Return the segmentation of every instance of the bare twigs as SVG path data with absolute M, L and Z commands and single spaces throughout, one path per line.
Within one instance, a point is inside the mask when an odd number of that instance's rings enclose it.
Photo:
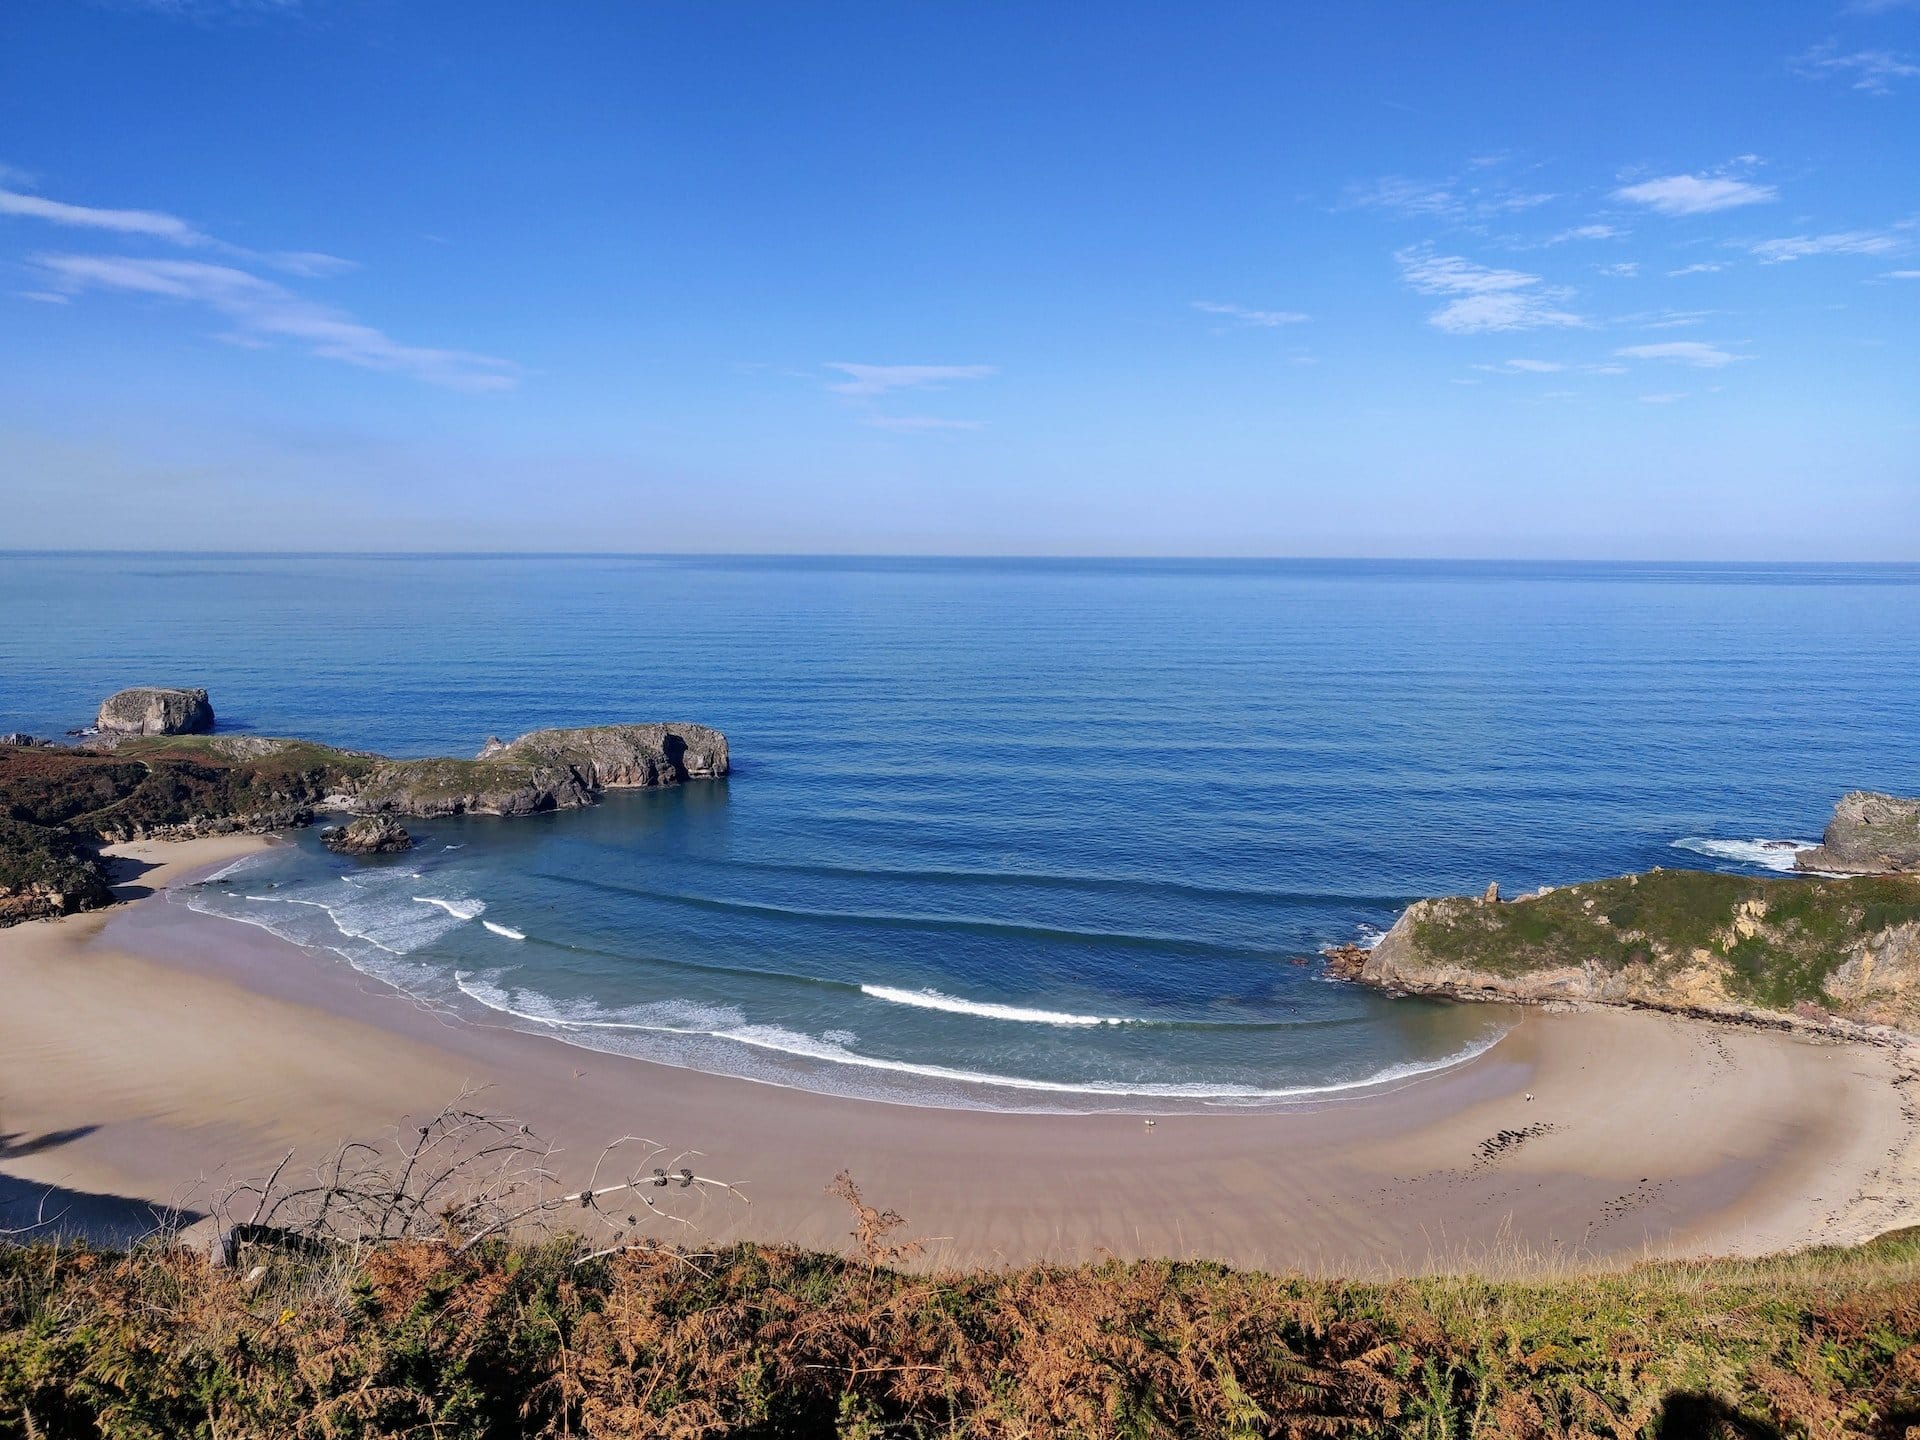
M 478 1110 L 465 1095 L 422 1125 L 398 1127 L 389 1144 L 343 1142 L 305 1176 L 289 1173 L 295 1154 L 290 1151 L 264 1180 L 233 1186 L 213 1209 L 220 1225 L 216 1261 L 233 1265 L 242 1245 L 255 1242 L 308 1253 L 341 1243 L 362 1244 L 407 1240 L 443 1243 L 457 1256 L 497 1235 L 579 1233 L 584 1262 L 652 1241 L 639 1232 L 658 1220 L 694 1229 L 694 1213 L 717 1195 L 745 1201 L 735 1184 L 694 1171 L 695 1151 L 675 1151 L 646 1137 L 626 1136 L 603 1148 L 584 1187 L 571 1189 L 560 1180 L 557 1150 L 523 1124 Z

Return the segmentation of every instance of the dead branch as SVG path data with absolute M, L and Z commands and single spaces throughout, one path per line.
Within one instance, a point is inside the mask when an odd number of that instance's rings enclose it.
M 696 1230 L 693 1214 L 716 1197 L 746 1200 L 734 1183 L 695 1172 L 688 1163 L 698 1152 L 669 1153 L 669 1147 L 645 1137 L 625 1136 L 604 1147 L 582 1189 L 563 1185 L 554 1167 L 558 1151 L 523 1124 L 476 1109 L 466 1094 L 423 1124 L 397 1126 L 389 1144 L 342 1142 L 304 1176 L 290 1169 L 295 1155 L 290 1151 L 264 1180 L 233 1185 L 213 1208 L 218 1224 L 214 1263 L 236 1265 L 241 1246 L 255 1243 L 308 1254 L 336 1245 L 410 1240 L 443 1243 L 460 1256 L 491 1238 L 508 1234 L 576 1235 L 583 1251 L 578 1264 L 653 1242 L 638 1232 L 658 1221 Z

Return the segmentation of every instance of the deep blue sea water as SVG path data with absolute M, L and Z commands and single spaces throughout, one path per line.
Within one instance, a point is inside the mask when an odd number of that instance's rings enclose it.
M 102 694 L 132 683 L 206 684 L 225 727 L 412 754 L 474 752 L 488 734 L 615 720 L 692 719 L 729 733 L 734 776 L 534 819 L 422 821 L 420 850 L 375 862 L 327 856 L 311 835 L 194 893 L 191 903 L 273 928 L 422 994 L 592 1046 L 821 1089 L 950 1103 L 1067 1108 L 1253 1104 L 1432 1066 L 1486 1042 L 1503 1021 L 1497 1010 L 1388 999 L 1321 978 L 1316 952 L 1386 924 L 1411 897 L 1501 884 L 1507 892 L 1658 864 L 1739 865 L 1776 858 L 1753 840 L 1813 837 L 1845 788 L 1920 789 L 1920 567 L 462 557 L 59 556 L 0 554 L 0 728 L 55 734 L 88 721 Z

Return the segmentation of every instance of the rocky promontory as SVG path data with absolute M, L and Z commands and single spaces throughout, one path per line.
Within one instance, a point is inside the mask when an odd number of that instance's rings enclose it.
M 214 730 L 215 716 L 205 688 L 135 687 L 122 690 L 108 697 L 99 708 L 94 728 L 104 735 L 156 736 L 204 733 Z
M 1920 877 L 1886 875 L 1823 879 L 1762 879 L 1714 872 L 1656 871 L 1570 885 L 1503 902 L 1495 895 L 1424 900 L 1410 906 L 1360 966 L 1356 979 L 1383 989 L 1467 999 L 1530 1003 L 1580 1001 L 1749 1018 L 1856 1021 L 1910 1029 L 1920 1027 Z
M 371 818 L 368 827 L 343 826 L 342 842 L 356 853 L 386 853 L 405 832 L 391 817 L 466 814 L 512 816 L 592 805 L 604 790 L 669 786 L 729 772 L 728 742 L 720 731 L 692 724 L 636 724 L 538 730 L 509 743 L 491 742 L 478 758 L 398 759 L 301 740 L 235 735 L 118 733 L 86 747 L 0 744 L 0 923 L 109 903 L 105 872 L 89 848 L 103 842 L 287 829 L 311 823 L 317 810 Z M 147 712 L 114 699 L 101 711 L 144 723 Z
M 352 855 L 367 855 L 401 853 L 413 848 L 414 840 L 410 833 L 389 816 L 382 815 L 357 818 L 343 827 L 330 827 L 321 832 L 322 843 L 333 852 Z
M 476 759 L 382 760 L 343 786 L 344 807 L 360 813 L 388 812 L 412 816 L 459 814 L 521 815 L 590 805 L 603 790 L 668 787 L 693 779 L 718 778 L 729 773 L 729 757 L 726 736 L 706 726 L 681 724 L 648 724 L 538 730 L 507 743 L 491 739 Z
M 1819 846 L 1798 852 L 1795 863 L 1800 870 L 1832 874 L 1882 874 L 1920 871 L 1920 799 L 1897 797 L 1879 792 L 1857 791 L 1846 794 L 1838 803 Z

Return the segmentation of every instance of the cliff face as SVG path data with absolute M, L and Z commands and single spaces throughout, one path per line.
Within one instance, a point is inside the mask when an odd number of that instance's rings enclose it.
M 1835 1017 L 1920 1030 L 1920 879 L 1888 876 L 1814 881 L 1767 880 L 1698 872 L 1655 872 L 1575 885 L 1507 902 L 1462 897 L 1418 902 L 1406 911 L 1367 959 L 1358 978 L 1384 989 L 1530 1003 L 1570 1000 L 1751 1016 Z
M 1920 871 L 1920 799 L 1901 798 L 1875 792 L 1855 791 L 1841 798 L 1817 848 L 1800 851 L 1795 862 L 1800 870 L 1845 874 L 1870 874 Z
M 211 732 L 216 719 L 204 688 L 134 687 L 117 692 L 102 703 L 96 719 L 96 729 L 107 735 L 169 735 Z

